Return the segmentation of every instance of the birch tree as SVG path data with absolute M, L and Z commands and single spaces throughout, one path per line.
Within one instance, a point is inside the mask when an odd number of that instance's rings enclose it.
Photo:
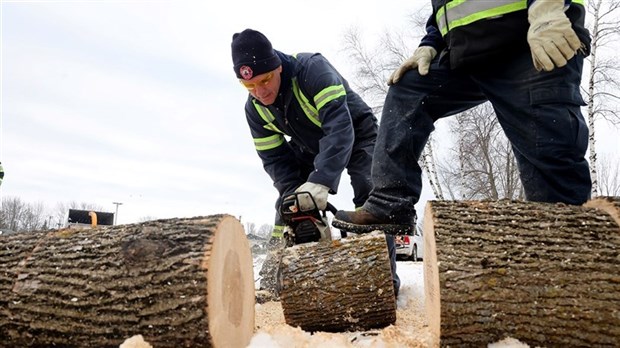
M 587 2 L 587 25 L 592 36 L 591 51 L 587 59 L 589 63 L 589 76 L 585 92 L 587 101 L 587 111 L 586 116 L 590 132 L 589 139 L 589 151 L 588 156 L 592 181 L 592 197 L 600 194 L 596 142 L 596 121 L 605 121 L 609 124 L 616 126 L 620 123 L 620 113 L 617 104 L 620 98 L 616 91 L 620 86 L 617 79 L 618 67 L 617 52 L 615 48 L 620 31 L 618 23 L 618 17 L 620 5 L 620 0 L 592 0 Z

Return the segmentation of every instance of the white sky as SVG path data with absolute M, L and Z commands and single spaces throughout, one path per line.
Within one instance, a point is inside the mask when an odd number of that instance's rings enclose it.
M 1 116 L 0 159 L 7 173 L 0 192 L 4 196 L 16 196 L 29 203 L 42 202 L 51 209 L 59 202 L 75 201 L 96 204 L 113 213 L 115 209 L 113 202 L 121 202 L 117 223 L 133 223 L 144 217 L 166 218 L 228 213 L 259 225 L 273 222 L 276 193 L 255 152 L 243 111 L 247 93 L 239 85 L 232 69 L 230 42 L 233 33 L 252 28 L 267 34 L 276 49 L 289 53 L 304 51 L 322 52 L 351 82 L 353 78 L 351 62 L 341 50 L 344 32 L 353 26 L 359 27 L 369 47 L 387 29 L 402 28 L 408 24 L 406 16 L 414 11 L 411 1 L 362 2 L 349 0 L 332 1 L 318 0 L 304 4 L 287 1 L 236 1 L 228 3 L 192 0 L 140 1 L 1 1 Z M 353 209 L 349 179 L 344 173 L 338 195 L 329 199 L 338 209 Z M 418 211 L 430 196 L 427 184 Z
M 360 26 L 367 40 L 374 40 L 389 26 L 407 24 L 407 14 L 412 12 L 410 3 L 402 0 L 389 2 L 329 1 L 319 0 L 303 5 L 286 1 L 236 1 L 229 4 L 206 1 L 5 1 L 1 1 L 2 37 L 2 113 L 0 158 L 7 174 L 0 190 L 3 196 L 16 196 L 29 203 L 42 202 L 51 209 L 59 202 L 75 201 L 96 204 L 111 212 L 115 210 L 114 202 L 121 202 L 117 223 L 131 223 L 147 216 L 160 218 L 229 213 L 251 222 L 272 224 L 277 193 L 255 152 L 243 111 L 247 93 L 239 85 L 232 69 L 230 43 L 233 33 L 252 28 L 267 34 L 276 49 L 289 53 L 304 51 L 321 51 L 349 80 L 354 74 L 340 48 L 344 32 L 352 26 Z M 341 181 L 339 196 L 330 199 L 338 209 L 352 209 L 352 192 L 346 174 Z

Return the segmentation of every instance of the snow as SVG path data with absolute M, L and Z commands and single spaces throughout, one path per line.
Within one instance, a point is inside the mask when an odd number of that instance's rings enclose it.
M 368 332 L 356 332 L 332 333 L 320 332 L 313 334 L 289 326 L 285 323 L 280 302 L 269 302 L 256 305 L 256 332 L 247 348 L 270 348 L 335 347 L 395 348 L 404 347 L 431 347 L 433 340 L 429 330 L 425 323 L 423 262 L 397 261 L 397 272 L 401 280 L 400 293 L 397 302 L 397 320 L 395 324 L 381 330 L 375 330 Z M 512 338 L 507 338 L 501 341 L 489 344 L 487 348 L 526 348 L 530 346 Z M 254 266 L 255 276 L 258 272 L 264 259 L 259 256 L 255 260 Z

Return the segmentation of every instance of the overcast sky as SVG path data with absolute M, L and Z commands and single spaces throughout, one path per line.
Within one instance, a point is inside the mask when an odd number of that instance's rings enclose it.
M 112 213 L 115 209 L 113 202 L 120 202 L 118 223 L 136 222 L 145 217 L 165 218 L 228 213 L 259 225 L 273 222 L 276 193 L 255 152 L 243 111 L 247 93 L 239 84 L 232 69 L 230 46 L 232 34 L 247 28 L 259 30 L 268 36 L 276 49 L 289 53 L 304 51 L 322 52 L 352 82 L 351 60 L 341 51 L 344 32 L 353 26 L 360 27 L 365 43 L 372 45 L 385 30 L 402 28 L 408 24 L 407 15 L 414 11 L 410 0 L 362 2 L 349 0 L 317 0 L 303 4 L 289 1 L 248 1 L 214 2 L 205 0 L 125 1 L 1 1 L 2 79 L 0 158 L 7 172 L 0 194 L 18 197 L 29 203 L 42 202 L 52 209 L 57 202 L 75 201 L 95 204 Z M 343 175 L 338 196 L 329 199 L 339 209 L 353 209 L 349 178 Z
M 3 196 L 16 196 L 29 203 L 42 202 L 52 209 L 57 202 L 75 201 L 96 204 L 108 211 L 115 211 L 114 202 L 120 202 L 118 223 L 136 222 L 145 216 L 163 218 L 228 213 L 259 224 L 273 222 L 276 193 L 256 154 L 243 111 L 247 93 L 239 84 L 232 69 L 230 46 L 232 34 L 249 27 L 261 31 L 269 37 L 275 48 L 287 53 L 321 51 L 349 80 L 352 75 L 348 59 L 340 49 L 344 32 L 352 26 L 360 27 L 366 40 L 373 42 L 387 28 L 406 25 L 411 6 L 408 1 L 373 2 L 362 4 L 358 1 L 314 1 L 303 4 L 286 1 L 236 1 L 228 3 L 205 1 L 128 1 L 2 1 L 2 121 L 0 155 L 6 174 L 1 190 Z M 339 196 L 330 199 L 339 209 L 352 209 L 352 193 L 347 175 L 342 177 Z

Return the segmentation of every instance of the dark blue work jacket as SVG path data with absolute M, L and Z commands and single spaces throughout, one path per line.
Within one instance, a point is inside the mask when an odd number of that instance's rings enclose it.
M 291 192 L 306 181 L 322 184 L 330 188 L 330 193 L 336 193 L 342 172 L 349 162 L 354 144 L 368 139 L 374 141 L 377 131 L 377 121 L 370 108 L 350 87 L 348 83 L 323 55 L 316 53 L 302 53 L 292 56 L 276 51 L 282 62 L 281 84 L 278 97 L 272 105 L 265 106 L 250 95 L 245 106 L 246 116 L 257 152 L 262 161 L 265 170 L 270 176 L 280 195 Z

